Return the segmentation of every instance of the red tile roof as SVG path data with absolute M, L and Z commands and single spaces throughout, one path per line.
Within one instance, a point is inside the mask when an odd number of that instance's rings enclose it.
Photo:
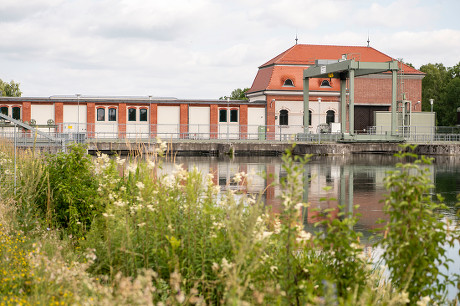
M 309 66 L 314 65 L 316 59 L 335 60 L 341 59 L 343 54 L 347 54 L 347 58 L 365 62 L 385 62 L 394 60 L 393 58 L 371 47 L 359 46 L 311 45 L 297 44 L 260 66 L 251 88 L 248 93 L 271 89 L 294 90 L 303 90 L 303 70 Z M 404 74 L 423 74 L 422 72 L 404 64 Z M 286 78 L 290 78 L 294 83 L 294 87 L 283 87 L 283 83 Z M 314 80 L 310 80 L 310 90 L 319 89 L 319 84 L 316 84 Z M 338 84 L 331 84 L 333 88 L 321 88 L 321 90 L 339 90 Z

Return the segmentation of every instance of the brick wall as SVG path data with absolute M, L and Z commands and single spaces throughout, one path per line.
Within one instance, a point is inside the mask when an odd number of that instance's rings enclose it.
M 96 112 L 95 103 L 87 103 L 87 137 L 92 138 L 94 137 L 95 128 L 96 116 Z
M 241 105 L 239 109 L 240 109 L 239 119 L 240 123 L 240 138 L 243 139 L 247 139 L 248 125 L 248 105 Z
M 55 102 L 54 106 L 55 108 L 55 116 L 54 121 L 55 119 L 55 123 L 58 127 L 57 128 L 57 132 L 62 132 L 63 130 L 62 124 L 63 122 L 63 103 L 61 102 Z
M 217 139 L 218 133 L 218 105 L 214 104 L 210 105 L 210 138 L 213 139 Z
M 157 116 L 158 106 L 156 103 L 150 105 L 150 129 L 151 137 L 156 137 L 157 135 Z
M 126 134 L 126 122 L 127 118 L 126 111 L 127 113 L 126 103 L 119 103 L 119 107 L 118 126 L 118 130 L 119 138 L 125 138 Z
M 186 104 L 181 104 L 180 107 L 180 137 L 185 139 L 188 134 L 188 105 Z

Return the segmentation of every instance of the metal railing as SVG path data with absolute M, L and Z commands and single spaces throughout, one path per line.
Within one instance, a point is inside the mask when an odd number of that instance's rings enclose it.
M 82 143 L 99 141 L 118 142 L 154 142 L 158 138 L 168 141 L 249 141 L 256 141 L 311 142 L 315 143 L 328 142 L 336 142 L 342 138 L 342 133 L 331 133 L 322 129 L 309 128 L 307 133 L 304 132 L 304 127 L 300 125 L 249 125 L 229 124 L 206 125 L 192 124 L 188 125 L 174 124 L 159 124 L 155 125 L 143 124 L 128 124 L 122 125 L 117 123 L 111 124 L 86 124 L 66 123 L 54 125 L 41 125 L 35 126 L 37 133 L 14 124 L 5 120 L 0 120 L 0 138 L 14 139 L 19 146 L 54 146 L 58 143 L 66 144 L 70 142 Z M 460 142 L 460 127 L 428 127 L 418 126 L 414 127 L 402 126 L 397 129 L 398 136 L 407 141 L 417 143 L 442 142 Z M 371 135 L 390 135 L 391 127 L 376 126 L 355 132 L 356 135 L 362 134 Z

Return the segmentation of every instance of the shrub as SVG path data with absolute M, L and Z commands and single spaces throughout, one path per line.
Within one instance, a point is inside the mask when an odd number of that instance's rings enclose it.
M 430 180 L 429 169 L 423 165 L 430 165 L 432 160 L 423 156 L 418 159 L 415 154 L 408 152 L 401 152 L 396 155 L 403 161 L 395 165 L 399 170 L 389 172 L 385 178 L 385 186 L 389 193 L 385 199 L 384 212 L 389 215 L 389 221 L 383 228 L 382 238 L 377 245 L 383 247 L 384 251 L 382 256 L 389 269 L 391 281 L 394 287 L 408 292 L 411 305 L 424 297 L 430 297 L 443 303 L 443 295 L 448 284 L 453 282 L 448 277 L 440 272 L 439 265 L 447 266 L 449 261 L 446 254 L 445 245 L 453 246 L 455 239 L 458 239 L 458 232 L 449 234 L 445 227 L 450 227 L 442 218 L 440 210 L 446 208 L 439 195 L 437 203 L 431 199 L 430 189 L 435 188 Z M 403 162 L 408 159 L 415 159 L 415 162 Z
M 62 152 L 56 154 L 48 155 L 45 160 L 45 166 L 44 173 L 41 178 L 41 182 L 36 201 L 38 208 L 46 218 L 48 223 L 64 229 L 70 234 L 81 237 L 90 227 L 94 217 L 100 209 L 98 203 L 98 195 L 97 190 L 98 186 L 93 167 L 93 163 L 91 157 L 86 154 L 85 146 L 79 145 L 73 145 L 69 147 L 70 151 L 66 153 Z

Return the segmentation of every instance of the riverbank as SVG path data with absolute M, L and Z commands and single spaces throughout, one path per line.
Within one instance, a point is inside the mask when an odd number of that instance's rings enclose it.
M 180 156 L 217 156 L 226 155 L 249 156 L 277 156 L 281 155 L 288 149 L 292 148 L 293 142 L 282 142 L 278 141 L 274 142 L 248 141 L 210 141 L 206 140 L 200 141 L 176 141 L 168 142 L 168 149 L 170 153 Z M 400 147 L 398 143 L 383 143 L 297 143 L 293 153 L 297 155 L 309 154 L 318 155 L 345 155 L 357 153 L 369 153 L 392 154 L 399 151 Z M 120 155 L 125 155 L 134 150 L 149 153 L 153 152 L 158 145 L 154 142 L 136 143 L 105 141 L 95 141 L 88 144 L 88 152 L 93 155 L 97 152 L 112 153 L 116 153 Z M 441 143 L 418 144 L 415 153 L 421 155 L 456 155 L 460 154 L 460 143 L 450 143 L 445 142 Z

